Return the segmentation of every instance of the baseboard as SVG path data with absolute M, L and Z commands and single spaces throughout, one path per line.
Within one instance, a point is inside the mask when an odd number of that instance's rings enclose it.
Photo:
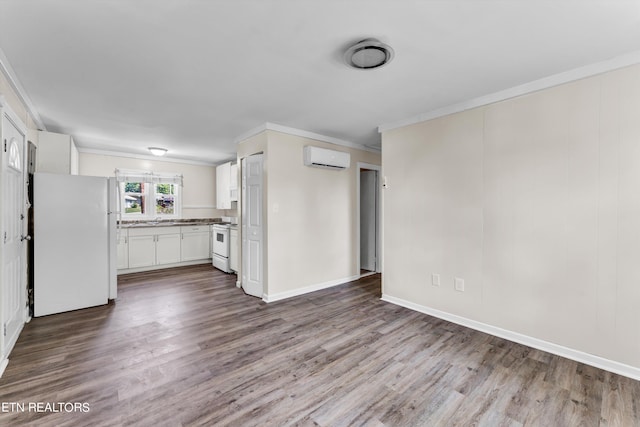
M 158 265 L 153 266 L 132 268 L 124 269 L 117 270 L 117 275 L 121 275 L 125 274 L 142 272 L 158 270 L 177 267 L 197 265 L 204 264 L 211 264 L 213 259 L 209 258 L 210 259 L 206 259 L 191 261 L 187 261 L 175 263 Z
M 359 278 L 363 278 L 377 274 L 379 273 L 372 271 L 369 272 L 365 273 L 358 276 Z
M 324 289 L 340 285 L 359 279 L 361 275 L 357 275 L 349 277 L 325 282 L 289 291 L 273 294 L 263 294 L 263 301 L 268 303 L 302 295 Z
M 1 378 L 7 366 L 9 361 L 7 357 L 0 362 L 0 378 Z
M 556 344 L 508 330 L 445 312 L 388 295 L 383 293 L 381 300 L 426 314 L 457 324 L 495 336 L 502 338 L 547 352 L 598 368 L 634 379 L 635 380 L 640 380 L 640 368 L 628 365 Z

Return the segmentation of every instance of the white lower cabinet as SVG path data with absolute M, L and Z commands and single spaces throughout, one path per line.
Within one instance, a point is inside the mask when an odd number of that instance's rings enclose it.
M 238 269 L 238 230 L 231 227 L 229 235 L 230 236 L 229 241 L 229 261 L 230 269 L 237 273 Z
M 156 249 L 155 235 L 144 235 L 140 236 L 134 235 L 129 236 L 129 268 L 135 268 L 152 266 L 156 264 L 155 248 Z
M 129 268 L 128 251 L 128 230 L 122 229 L 118 231 L 117 244 L 117 270 L 125 269 Z
M 180 262 L 181 248 L 180 227 L 161 227 L 157 228 L 128 229 L 128 268 L 137 268 L 176 263 Z
M 171 234 L 160 234 L 156 236 L 156 265 L 161 265 L 166 264 L 177 263 L 181 261 L 181 244 L 180 233 L 175 233 Z
M 128 228 L 120 229 L 117 241 L 117 268 L 126 274 L 126 270 L 141 271 L 155 269 L 164 265 L 169 265 L 173 266 L 182 262 L 194 264 L 194 261 L 206 261 L 211 259 L 211 233 L 209 225 L 195 226 L 171 226 Z
M 181 249 L 181 261 L 193 261 L 211 258 L 210 226 L 206 225 L 204 226 L 182 226 L 181 229 L 182 236 Z

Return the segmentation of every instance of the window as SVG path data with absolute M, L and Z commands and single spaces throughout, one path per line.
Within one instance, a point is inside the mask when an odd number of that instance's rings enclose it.
M 123 214 L 132 215 L 137 215 L 135 214 L 143 215 L 147 212 L 146 205 L 146 200 L 147 200 L 145 183 L 141 182 L 125 182 L 120 186 L 123 186 L 124 202 L 123 204 L 124 210 Z
M 156 214 L 161 215 L 175 215 L 175 200 L 177 193 L 177 188 L 175 184 L 162 183 L 164 184 L 154 184 L 155 196 L 155 208 Z
M 17 140 L 14 138 L 12 138 L 10 143 L 9 154 L 9 166 L 18 171 L 22 171 L 22 165 L 20 153 Z
M 119 183 L 122 219 L 181 218 L 180 190 L 182 185 L 182 176 L 173 174 L 160 174 L 148 172 L 116 170 L 116 177 Z

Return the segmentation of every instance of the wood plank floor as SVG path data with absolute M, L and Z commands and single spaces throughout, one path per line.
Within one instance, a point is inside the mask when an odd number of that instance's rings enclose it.
M 71 426 L 168 426 L 191 425 L 220 426 L 348 426 L 352 425 L 391 426 L 640 426 L 640 382 L 635 381 L 380 301 L 380 276 L 376 275 L 327 290 L 270 304 L 244 294 L 234 284 L 236 279 L 206 265 L 122 276 L 119 285 L 119 298 L 116 304 L 34 319 L 25 328 L 11 356 L 9 366 L 0 381 L 0 425 Z M 53 407 L 61 412 L 29 412 L 28 402 L 88 402 L 89 412 L 66 412 L 65 407 Z M 25 404 L 25 412 L 7 407 L 14 402 Z

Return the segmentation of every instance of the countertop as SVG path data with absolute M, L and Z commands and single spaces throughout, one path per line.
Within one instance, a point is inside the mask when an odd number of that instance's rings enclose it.
M 151 220 L 131 221 L 122 221 L 119 225 L 119 227 L 124 229 L 133 228 L 153 228 L 157 227 L 180 226 L 196 226 L 209 225 L 222 222 L 222 218 L 209 218 L 205 219 L 181 219 L 169 220 L 155 221 Z

